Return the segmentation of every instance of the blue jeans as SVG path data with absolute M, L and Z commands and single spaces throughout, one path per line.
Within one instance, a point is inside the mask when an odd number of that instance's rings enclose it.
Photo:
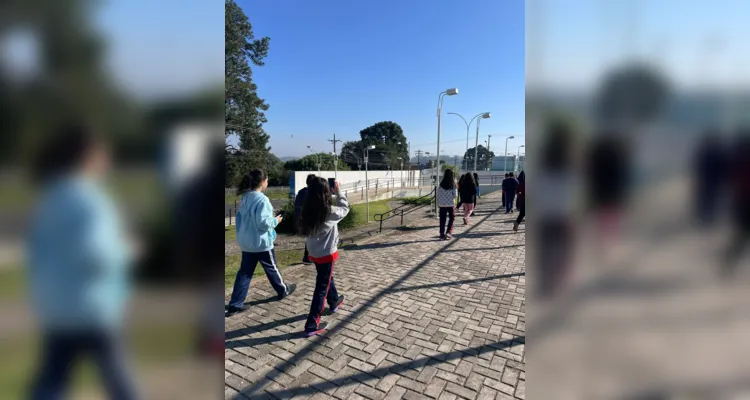
M 38 375 L 32 389 L 31 400 L 54 400 L 66 398 L 66 394 L 72 368 L 79 357 L 83 355 L 91 357 L 99 369 L 108 397 L 115 400 L 128 400 L 137 398 L 135 389 L 124 363 L 123 351 L 120 347 L 120 342 L 114 334 L 103 330 L 86 331 L 82 330 L 73 332 L 46 332 L 43 341 L 42 364 Z
M 510 213 L 512 211 L 514 202 L 515 195 L 515 191 L 507 191 L 505 194 L 505 201 L 506 213 Z
M 339 297 L 334 281 L 333 276 L 334 262 L 320 264 L 315 262 L 317 271 L 316 282 L 309 314 L 305 324 L 305 331 L 317 331 L 326 300 L 331 308 L 338 301 Z
M 248 292 L 253 274 L 258 263 L 262 265 L 269 281 L 279 297 L 283 297 L 287 291 L 287 287 L 283 281 L 281 274 L 278 268 L 274 250 L 256 253 L 242 252 L 241 265 L 237 273 L 231 298 L 229 304 L 230 307 L 242 307 Z

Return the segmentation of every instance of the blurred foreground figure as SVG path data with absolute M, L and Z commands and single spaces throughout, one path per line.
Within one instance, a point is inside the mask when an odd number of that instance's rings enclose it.
M 104 191 L 101 182 L 109 167 L 109 152 L 103 140 L 84 126 L 70 126 L 46 141 L 46 150 L 40 154 L 36 176 L 41 186 L 41 198 L 36 208 L 28 242 L 30 291 L 43 335 L 42 357 L 39 371 L 32 388 L 31 399 L 46 400 L 64 398 L 74 364 L 83 355 L 92 357 L 104 381 L 104 386 L 111 399 L 135 399 L 135 391 L 124 363 L 119 333 L 129 291 L 129 264 L 130 256 L 114 204 Z
M 586 178 L 588 189 L 588 202 L 594 214 L 596 235 L 599 241 L 598 248 L 605 255 L 610 244 L 617 239 L 620 231 L 623 211 L 629 188 L 630 155 L 627 143 L 619 132 L 604 131 L 599 133 L 592 139 L 586 159 Z
M 734 230 L 732 238 L 726 253 L 726 257 L 723 266 L 723 273 L 733 273 L 747 246 L 750 236 L 750 135 L 744 131 L 735 144 L 730 161 L 730 191 L 732 218 L 731 219 Z
M 538 251 L 537 260 L 539 267 L 539 286 L 536 291 L 538 298 L 544 299 L 554 295 L 560 291 L 569 277 L 574 247 L 574 233 L 571 219 L 574 214 L 575 198 L 577 187 L 573 159 L 572 128 L 562 121 L 555 121 L 547 129 L 547 137 L 541 153 L 541 166 L 535 184 L 541 195 L 532 199 L 535 214 L 539 220 L 539 229 L 534 231 Z
M 709 132 L 704 137 L 699 145 L 695 156 L 693 177 L 695 180 L 693 186 L 693 200 L 695 216 L 701 227 L 709 227 L 714 224 L 726 182 L 724 181 L 727 171 L 727 155 L 722 145 L 720 136 L 713 132 Z

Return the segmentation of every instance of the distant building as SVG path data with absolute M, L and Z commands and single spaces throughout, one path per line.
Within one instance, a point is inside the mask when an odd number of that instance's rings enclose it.
M 493 171 L 501 171 L 505 172 L 516 171 L 520 171 L 524 169 L 525 155 L 521 155 L 520 158 L 514 155 L 509 156 L 497 156 L 493 159 L 491 169 Z

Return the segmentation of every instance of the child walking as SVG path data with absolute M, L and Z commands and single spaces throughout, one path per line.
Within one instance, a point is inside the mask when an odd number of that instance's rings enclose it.
M 271 285 L 277 293 L 277 299 L 281 300 L 295 292 L 296 285 L 292 283 L 286 284 L 283 279 L 277 265 L 274 249 L 274 243 L 276 236 L 275 228 L 282 220 L 282 216 L 273 216 L 273 208 L 268 197 L 262 192 L 268 187 L 268 177 L 262 170 L 256 169 L 244 177 L 238 189 L 242 196 L 240 206 L 236 216 L 236 222 L 237 242 L 242 252 L 240 268 L 237 273 L 231 298 L 225 310 L 225 317 L 244 311 L 244 303 L 257 263 L 261 264 Z
M 474 211 L 476 202 L 476 198 L 478 195 L 478 187 L 471 173 L 467 173 L 462 178 L 462 183 L 459 187 L 460 196 L 463 202 L 464 214 L 463 221 L 465 226 L 469 224 L 470 218 Z
M 338 223 L 346 217 L 350 209 L 347 199 L 340 191 L 340 184 L 335 182 L 335 206 L 330 187 L 326 179 L 317 177 L 311 180 L 301 216 L 301 229 L 306 238 L 306 244 L 309 254 L 309 259 L 315 264 L 317 271 L 316 282 L 309 314 L 304 329 L 305 335 L 309 337 L 323 332 L 327 327 L 327 322 L 319 322 L 327 300 L 332 313 L 336 313 L 344 301 L 344 296 L 338 294 L 333 277 L 334 264 L 338 257 L 338 251 L 337 247 L 339 240 Z
M 447 169 L 445 172 L 444 177 L 437 189 L 436 196 L 437 206 L 439 207 L 440 225 L 440 238 L 443 240 L 447 240 L 452 238 L 452 233 L 455 216 L 455 209 L 456 199 L 458 195 L 453 169 Z M 446 219 L 448 220 L 447 230 L 446 228 Z

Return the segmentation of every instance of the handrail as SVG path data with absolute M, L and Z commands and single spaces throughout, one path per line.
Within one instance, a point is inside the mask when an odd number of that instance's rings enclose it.
M 421 197 L 417 198 L 417 204 L 405 204 L 388 211 L 388 212 L 376 214 L 372 217 L 379 222 L 379 233 L 382 233 L 383 222 L 400 215 L 401 217 L 401 223 L 403 226 L 403 219 L 404 215 L 411 213 L 417 209 L 422 208 L 429 205 L 420 204 L 419 200 L 430 198 L 434 199 L 435 190 L 433 189 L 430 193 Z M 390 214 L 387 218 L 383 218 L 384 216 Z

